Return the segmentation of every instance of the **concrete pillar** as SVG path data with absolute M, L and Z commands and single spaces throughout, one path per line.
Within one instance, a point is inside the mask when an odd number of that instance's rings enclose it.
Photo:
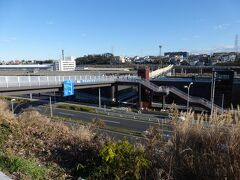
M 165 109 L 165 101 L 166 95 L 163 95 L 162 98 L 162 109 Z
M 141 85 L 139 82 L 138 87 L 138 101 L 140 111 L 142 108 L 142 103 L 141 102 L 142 100 L 141 95 L 142 97 L 141 89 Z
M 172 71 L 173 76 L 176 76 L 175 68 L 173 68 Z
M 115 103 L 118 104 L 118 85 L 116 83 L 114 86 L 114 93 Z
M 30 93 L 30 99 L 32 99 L 32 93 Z
M 99 86 L 98 90 L 99 88 L 99 108 L 101 108 L 101 88 Z
M 112 102 L 115 102 L 115 86 L 113 84 L 111 87 L 111 96 L 110 97 Z

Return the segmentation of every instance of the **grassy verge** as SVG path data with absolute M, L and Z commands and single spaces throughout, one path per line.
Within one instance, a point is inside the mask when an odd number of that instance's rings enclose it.
M 15 99 L 16 102 L 21 103 L 25 103 L 32 102 L 30 100 L 22 98 L 16 98 L 5 96 L 0 96 L 0 99 L 10 101 L 13 99 Z
M 1 156 L 0 157 L 0 169 L 3 171 L 11 173 L 17 172 L 29 177 L 29 176 L 33 179 L 44 179 L 45 176 L 46 178 L 47 168 L 40 166 L 35 162 L 31 160 L 29 160 L 14 156 L 7 156 L 3 155 Z
M 76 105 L 62 104 L 58 105 L 57 104 L 56 108 L 66 109 L 71 110 L 80 111 L 91 112 L 95 112 L 95 108 L 91 107 Z

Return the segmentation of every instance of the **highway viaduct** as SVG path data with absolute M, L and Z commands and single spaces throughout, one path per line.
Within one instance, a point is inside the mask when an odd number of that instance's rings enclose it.
M 202 98 L 189 96 L 184 92 L 174 87 L 170 87 L 158 86 L 152 83 L 148 80 L 145 80 L 138 76 L 91 76 L 87 75 L 83 76 L 0 76 L 0 96 L 13 95 L 30 94 L 34 93 L 53 92 L 63 92 L 63 81 L 68 80 L 74 81 L 74 90 L 92 88 L 112 87 L 112 99 L 115 99 L 118 103 L 118 86 L 123 85 L 138 86 L 138 107 L 142 109 L 142 98 L 150 103 L 147 107 L 151 106 L 151 97 L 153 93 L 155 93 L 163 97 L 162 104 L 164 109 L 165 100 L 164 102 L 164 97 L 170 93 L 172 93 L 186 100 L 188 99 L 191 103 L 197 103 L 203 106 L 207 109 L 211 109 L 211 103 L 207 100 Z M 215 105 L 214 104 L 214 108 L 219 112 L 221 112 L 221 108 Z

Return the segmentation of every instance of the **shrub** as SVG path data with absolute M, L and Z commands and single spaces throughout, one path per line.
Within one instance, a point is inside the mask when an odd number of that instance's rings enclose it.
M 144 153 L 144 149 L 140 147 L 135 147 L 126 140 L 124 140 L 118 143 L 111 141 L 106 143 L 102 149 L 100 151 L 101 165 L 96 169 L 95 170 L 91 178 L 96 179 L 140 179 L 142 174 L 140 173 L 149 165 L 149 161 L 145 158 Z

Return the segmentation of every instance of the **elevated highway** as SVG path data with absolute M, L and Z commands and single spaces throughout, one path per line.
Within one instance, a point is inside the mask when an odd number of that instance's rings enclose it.
M 184 92 L 174 87 L 164 86 L 158 86 L 154 84 L 149 81 L 142 79 L 138 76 L 90 76 L 84 75 L 86 76 L 0 76 L 0 96 L 9 95 L 15 95 L 35 93 L 50 92 L 54 92 L 63 91 L 63 81 L 70 80 L 74 81 L 74 88 L 77 89 L 96 88 L 113 86 L 115 84 L 120 84 L 129 85 L 133 84 L 137 85 L 141 87 L 142 86 L 156 93 L 160 93 L 168 95 L 170 92 L 187 101 L 188 95 Z M 195 97 L 189 96 L 189 102 L 191 103 L 200 104 L 208 109 L 212 108 L 211 107 L 211 102 L 205 99 L 199 97 Z M 214 108 L 217 112 L 221 112 L 221 108 L 215 105 L 214 104 Z

